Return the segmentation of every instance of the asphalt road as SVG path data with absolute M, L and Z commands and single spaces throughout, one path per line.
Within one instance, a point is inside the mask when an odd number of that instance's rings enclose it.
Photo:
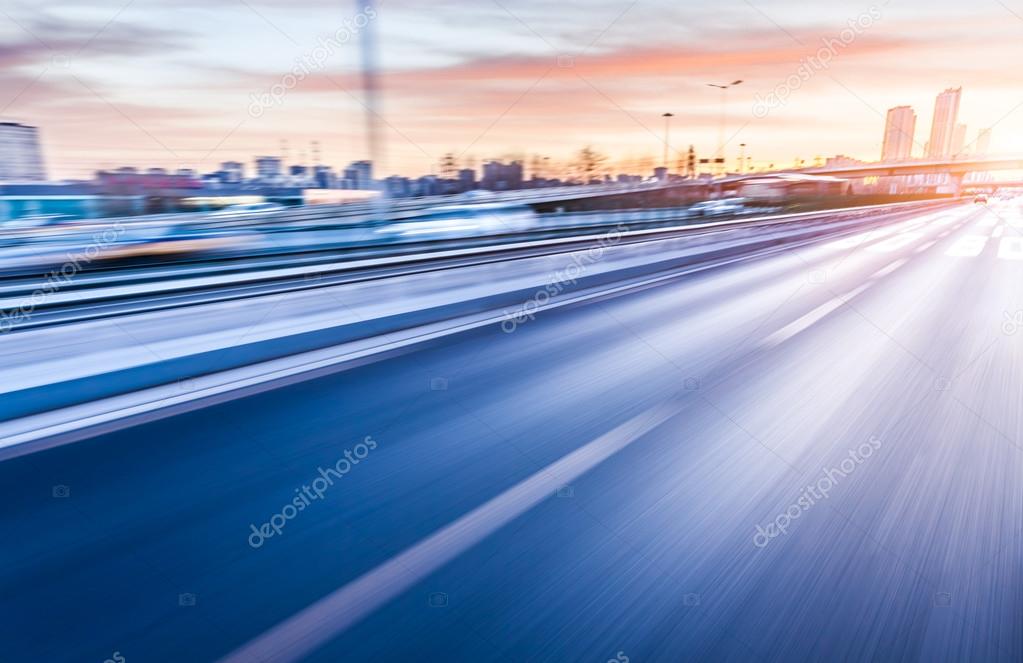
M 103 661 L 118 654 L 128 661 L 302 660 L 317 661 L 1017 661 L 1023 658 L 1023 451 L 1019 405 L 1023 400 L 1023 211 L 1012 203 L 992 208 L 959 208 L 900 225 L 894 233 L 820 242 L 788 253 L 701 273 L 663 287 L 540 315 L 506 334 L 496 327 L 455 336 L 439 346 L 0 464 L 0 661 Z

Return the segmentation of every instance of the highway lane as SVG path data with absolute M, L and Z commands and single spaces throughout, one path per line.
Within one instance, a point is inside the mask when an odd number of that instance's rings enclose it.
M 1023 252 L 1017 250 L 1023 215 L 1015 204 L 991 210 L 963 208 L 883 232 L 821 243 L 614 299 L 541 314 L 508 334 L 495 327 L 460 335 L 437 347 L 0 464 L 3 532 L 0 599 L 5 660 L 102 661 L 118 650 L 128 661 L 215 661 L 255 640 L 269 660 L 607 661 L 622 653 L 633 661 L 798 660 L 1013 661 L 1023 657 L 1019 563 L 1023 545 L 1020 422 Z M 332 466 L 347 470 L 271 537 L 249 538 Z M 305 636 L 289 640 L 288 618 Z
M 13 317 L 14 333 L 0 335 L 0 356 L 6 363 L 5 380 L 0 385 L 0 420 L 159 385 L 187 381 L 198 376 L 401 329 L 412 335 L 422 324 L 446 320 L 453 326 L 468 313 L 485 310 L 502 317 L 536 302 L 538 291 L 552 289 L 560 302 L 578 291 L 631 277 L 645 278 L 667 269 L 666 279 L 728 260 L 749 260 L 753 250 L 777 251 L 794 243 L 872 228 L 884 236 L 944 215 L 945 203 L 920 217 L 918 212 L 865 209 L 796 225 L 790 216 L 774 222 L 771 233 L 746 223 L 713 225 L 704 232 L 644 231 L 620 236 L 616 233 L 573 239 L 571 254 L 565 240 L 532 244 L 491 255 L 448 256 L 463 264 L 454 270 L 450 260 L 433 270 L 436 254 L 426 254 L 425 272 L 374 278 L 388 271 L 378 260 L 365 275 L 349 274 L 347 284 L 321 275 L 307 281 L 305 268 L 290 269 L 289 293 L 257 283 L 244 299 L 218 279 L 202 279 L 212 291 L 202 294 L 182 290 L 182 297 L 161 296 L 145 305 L 156 309 L 108 318 L 69 321 L 52 325 L 47 312 L 31 304 Z M 67 311 L 73 317 L 86 313 L 114 314 L 95 302 L 83 311 Z M 536 255 L 511 260 L 509 251 L 521 256 L 520 250 Z M 14 433 L 0 424 L 0 438 Z M 354 270 L 354 263 L 341 263 L 337 268 Z M 259 280 L 269 276 L 244 275 Z M 169 284 L 182 287 L 181 279 Z

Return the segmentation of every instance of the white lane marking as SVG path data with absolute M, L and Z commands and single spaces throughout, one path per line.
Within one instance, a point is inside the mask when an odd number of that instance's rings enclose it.
M 968 235 L 958 239 L 945 253 L 946 256 L 957 257 L 975 257 L 980 255 L 983 251 L 989 238 L 983 235 Z
M 1023 260 L 1023 237 L 1007 237 L 1002 239 L 1000 243 L 998 255 L 999 259 L 1016 260 Z
M 913 253 L 922 253 L 928 250 L 934 246 L 937 242 L 937 240 L 933 240 L 917 248 Z
M 908 258 L 902 258 L 891 263 L 877 272 L 872 277 L 871 275 L 870 280 L 879 280 L 889 275 L 904 265 L 908 262 Z
M 875 231 L 869 231 L 834 241 L 828 244 L 828 248 L 855 248 L 868 243 L 881 235 Z
M 908 222 L 904 222 L 889 227 L 877 228 L 848 237 L 837 240 L 828 244 L 829 247 L 838 248 L 854 248 L 877 241 L 881 240 L 899 233 L 914 229 L 920 225 L 918 222 L 908 226 Z
M 768 336 L 760 345 L 765 349 L 774 348 L 812 326 L 832 312 L 837 309 L 869 288 L 871 284 L 865 283 L 842 297 L 836 297 Z
M 565 456 L 409 548 L 282 622 L 222 659 L 220 663 L 247 663 L 258 660 L 286 663 L 302 659 L 485 538 L 554 494 L 557 489 L 573 481 L 637 440 L 679 412 L 679 404 L 669 401 L 644 412 Z
M 893 252 L 907 245 L 920 238 L 920 233 L 904 233 L 891 238 L 868 249 L 873 252 Z

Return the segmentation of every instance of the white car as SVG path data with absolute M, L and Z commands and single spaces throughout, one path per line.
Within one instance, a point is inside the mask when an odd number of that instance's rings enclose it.
M 529 231 L 536 227 L 537 219 L 536 215 L 530 206 L 502 203 L 486 203 L 482 204 L 448 205 L 430 208 L 414 217 L 386 224 L 375 231 L 379 234 L 395 237 L 429 239 L 453 238 L 486 235 L 496 235 Z
M 271 214 L 288 209 L 284 206 L 276 203 L 261 202 L 263 203 L 252 203 L 232 205 L 216 212 L 211 213 L 210 216 L 215 218 L 246 216 L 259 216 L 267 214 Z
M 741 214 L 745 211 L 745 199 L 741 198 L 725 198 L 700 202 L 695 204 L 689 208 L 689 212 L 696 216 L 710 217 Z

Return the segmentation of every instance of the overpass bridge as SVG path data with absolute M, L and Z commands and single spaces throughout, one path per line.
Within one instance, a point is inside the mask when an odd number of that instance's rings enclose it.
M 972 173 L 1023 170 L 1023 156 L 1002 156 L 998 157 L 970 158 L 869 163 L 819 167 L 790 171 L 799 173 L 847 178 L 900 177 L 919 175 L 947 175 L 956 195 L 961 195 L 965 176 Z

